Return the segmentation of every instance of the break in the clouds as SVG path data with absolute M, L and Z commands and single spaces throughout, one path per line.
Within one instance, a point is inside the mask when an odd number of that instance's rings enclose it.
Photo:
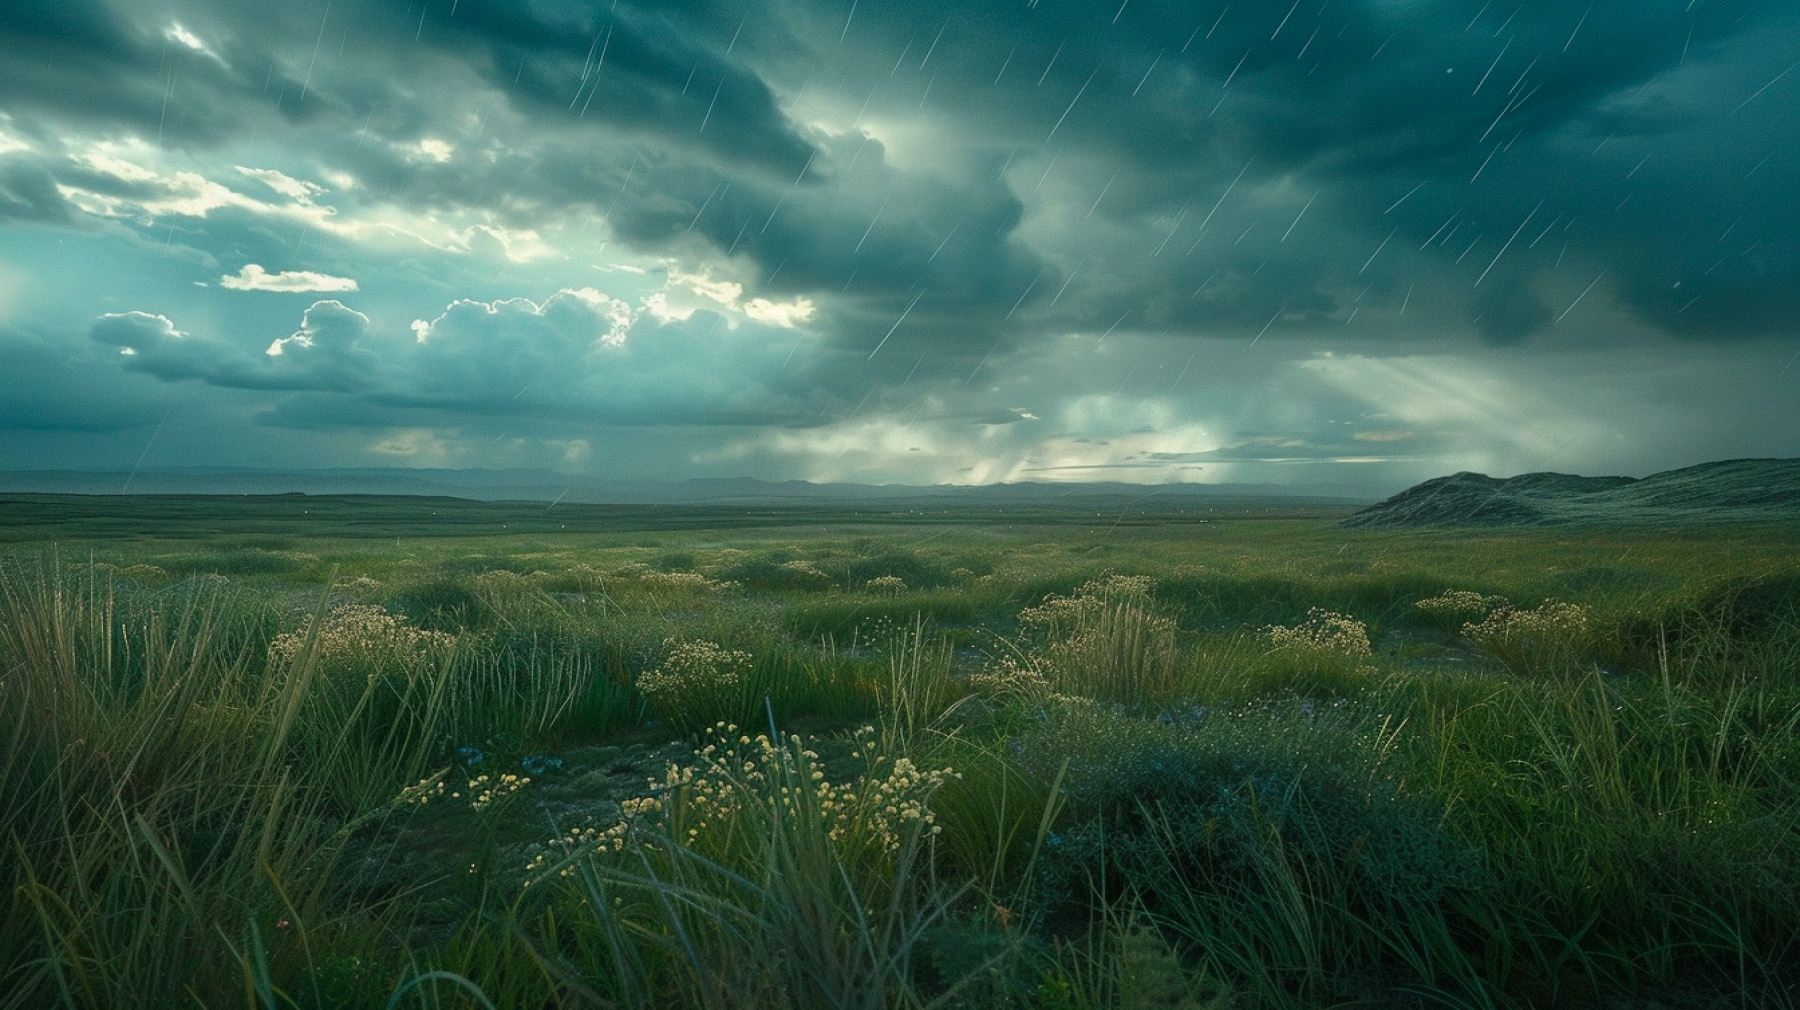
M 1250 4 L 791 0 L 677 3 L 474 0 L 348 0 L 263 6 L 212 0 L 14 0 L 0 16 L 0 419 L 0 466 L 539 464 L 621 476 L 728 474 L 886 481 L 1243 480 L 1384 490 L 1452 469 L 1642 472 L 1716 457 L 1800 453 L 1800 7 L 1750 0 L 1509 0 L 1408 4 L 1369 0 Z

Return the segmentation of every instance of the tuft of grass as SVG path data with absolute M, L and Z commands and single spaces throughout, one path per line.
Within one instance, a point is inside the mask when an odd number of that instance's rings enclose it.
M 630 1007 L 665 1006 L 671 989 L 681 991 L 684 1005 L 715 1007 L 829 1006 L 872 1009 L 917 1003 L 912 968 L 913 951 L 931 926 L 945 917 L 960 888 L 938 882 L 929 871 L 929 845 L 936 832 L 929 800 L 950 771 L 920 771 L 907 758 L 883 754 L 872 730 L 860 740 L 856 757 L 865 762 L 864 775 L 856 787 L 835 786 L 812 750 L 800 739 L 738 736 L 734 727 L 720 727 L 724 735 L 704 752 L 699 769 L 671 768 L 658 795 L 628 808 L 632 816 L 593 843 L 545 866 L 526 915 L 573 918 L 580 957 L 557 967 L 601 999 Z
M 288 762 L 312 681 L 310 664 L 283 672 L 261 665 L 262 649 L 243 647 L 267 633 L 268 615 L 249 602 L 207 582 L 148 601 L 119 596 L 111 582 L 93 569 L 0 570 L 0 710 L 16 714 L 0 747 L 0 837 L 8 847 L 0 921 L 0 978 L 14 1005 L 155 1006 L 195 1001 L 218 1005 L 240 996 L 241 960 L 216 927 L 279 918 L 290 926 L 268 955 L 283 986 L 308 984 L 311 929 L 329 920 L 345 948 L 373 940 L 383 917 L 332 910 L 328 881 L 350 817 L 378 815 L 379 809 L 343 810 Z
M 1115 704 L 1158 704 L 1170 698 L 1180 682 L 1176 622 L 1155 612 L 1150 598 L 1155 584 L 1149 578 L 1108 575 L 1081 585 L 1069 596 L 1049 595 L 1043 602 L 1020 613 L 1020 622 L 1031 634 L 1027 666 L 1036 669 L 1053 688 L 1064 693 Z
M 1516 609 L 1508 605 L 1497 606 L 1478 621 L 1472 621 L 1463 625 L 1462 634 L 1513 673 L 1523 676 L 1567 674 L 1575 670 L 1592 651 L 1595 638 L 1594 616 L 1588 608 L 1565 602 L 1551 601 L 1529 610 Z

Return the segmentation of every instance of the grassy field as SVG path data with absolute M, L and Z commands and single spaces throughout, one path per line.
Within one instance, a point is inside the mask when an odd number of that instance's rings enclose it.
M 1346 532 L 1332 509 L 1009 513 L 571 507 L 423 499 L 3 497 L 0 515 L 0 1007 L 500 1007 L 1797 1007 L 1800 989 L 1800 528 Z

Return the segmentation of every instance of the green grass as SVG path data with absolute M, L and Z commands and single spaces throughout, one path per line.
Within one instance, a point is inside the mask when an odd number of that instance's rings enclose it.
M 836 512 L 561 508 L 406 500 L 32 499 L 0 504 L 0 809 L 0 1006 L 1305 1007 L 1346 1005 L 1795 1007 L 1800 998 L 1800 540 L 1794 530 L 1346 532 L 1315 516 L 1173 515 L 1116 522 L 1070 513 L 856 516 Z M 1414 606 L 1453 589 L 1487 598 L 1470 614 Z

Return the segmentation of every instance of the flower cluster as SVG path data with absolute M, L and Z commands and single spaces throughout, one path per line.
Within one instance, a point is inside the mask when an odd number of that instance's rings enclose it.
M 531 778 L 510 773 L 505 773 L 492 780 L 486 773 L 468 781 L 467 785 L 472 797 L 470 801 L 471 809 L 480 811 L 516 793 L 531 782 Z
M 762 734 L 752 737 L 727 724 L 718 724 L 715 741 L 700 750 L 698 768 L 670 765 L 662 781 L 652 780 L 652 787 L 669 799 L 667 805 L 690 844 L 704 844 L 707 836 L 729 833 L 747 813 L 816 818 L 830 840 L 841 845 L 870 846 L 881 852 L 897 851 L 905 835 L 914 830 L 938 831 L 928 804 L 931 793 L 956 774 L 952 769 L 921 770 L 905 757 L 892 758 L 882 753 L 872 726 L 857 730 L 850 757 L 866 765 L 860 782 L 840 786 L 829 780 L 816 752 L 807 748 L 801 736 L 790 736 L 783 745 Z
M 1139 605 L 1147 604 L 1155 588 L 1155 581 L 1147 576 L 1128 576 L 1109 573 L 1079 585 L 1068 597 L 1050 593 L 1039 605 L 1025 609 L 1019 614 L 1022 626 L 1054 636 L 1075 631 L 1090 624 L 1095 615 L 1112 605 L 1124 603 Z
M 1484 614 L 1507 603 L 1502 597 L 1486 595 L 1467 590 L 1446 590 L 1437 596 L 1417 601 L 1414 605 L 1417 609 L 1428 613 L 1467 614 Z
M 988 662 L 982 670 L 969 676 L 968 685 L 974 693 L 988 697 L 1004 697 L 1016 695 L 1027 697 L 1041 697 L 1052 687 L 1040 665 L 1030 656 L 1020 657 L 1009 653 Z
M 1094 597 L 1115 601 L 1124 599 L 1147 600 L 1156 589 L 1155 578 L 1143 575 L 1124 575 L 1108 572 L 1085 583 L 1076 589 L 1075 595 Z
M 865 589 L 870 592 L 882 595 L 892 595 L 897 596 L 905 593 L 908 587 L 904 580 L 899 577 L 891 575 L 885 575 L 868 580 L 865 585 Z
M 365 574 L 360 574 L 352 578 L 337 583 L 339 589 L 352 592 L 372 592 L 380 589 L 382 584 L 377 580 Z
M 1104 601 L 1096 597 L 1080 595 L 1063 596 L 1051 594 L 1036 606 L 1028 608 L 1020 612 L 1020 623 L 1024 628 L 1053 637 L 1061 633 L 1071 632 L 1090 622 L 1093 616 L 1105 607 Z
M 1453 632 L 1467 622 L 1478 621 L 1497 608 L 1510 606 L 1504 597 L 1486 595 L 1468 590 L 1446 590 L 1437 596 L 1417 601 L 1413 605 L 1425 621 L 1447 632 Z
M 1552 601 L 1530 610 L 1520 610 L 1509 607 L 1498 608 L 1481 621 L 1466 624 L 1463 629 L 1465 636 L 1478 640 L 1498 635 L 1543 634 L 1580 635 L 1587 631 L 1591 622 L 1591 611 L 1580 605 L 1557 601 Z
M 1523 610 L 1504 605 L 1495 608 L 1480 621 L 1466 623 L 1461 630 L 1464 636 L 1517 673 L 1530 674 L 1545 672 L 1571 663 L 1588 642 L 1593 621 L 1591 610 L 1580 605 L 1550 600 L 1535 609 Z
M 321 658 L 328 660 L 414 660 L 448 652 L 457 641 L 453 635 L 411 627 L 404 616 L 392 614 L 377 605 L 345 603 L 332 608 L 317 630 L 317 647 Z M 270 645 L 270 658 L 279 663 L 292 662 L 306 647 L 312 630 L 310 617 L 300 630 L 278 634 Z
M 573 827 L 547 840 L 544 849 L 537 852 L 525 867 L 526 873 L 535 877 L 545 869 L 553 855 L 570 856 L 608 851 L 616 852 L 623 851 L 634 819 L 627 819 L 604 828 L 592 825 Z M 564 858 L 557 874 L 563 878 L 574 877 L 576 870 L 572 860 Z M 527 879 L 526 886 L 531 886 L 532 880 Z
M 433 799 L 467 800 L 471 810 L 482 811 L 515 794 L 531 783 L 531 778 L 508 773 L 495 777 L 484 774 L 465 780 L 461 788 L 451 789 L 447 778 L 441 775 L 425 778 L 401 794 L 405 802 L 414 805 L 425 805 Z
M 906 758 L 883 755 L 874 728 L 865 726 L 854 734 L 851 758 L 863 762 L 866 770 L 858 782 L 833 783 L 816 753 L 797 735 L 778 743 L 765 734 L 752 736 L 723 721 L 713 726 L 714 740 L 698 751 L 696 764 L 668 764 L 663 775 L 646 780 L 650 795 L 623 801 L 620 820 L 610 826 L 573 828 L 547 844 L 565 857 L 625 850 L 634 831 L 646 830 L 719 861 L 730 860 L 734 846 L 760 848 L 768 831 L 820 830 L 845 861 L 892 855 L 911 838 L 940 832 L 928 802 L 933 792 L 957 774 L 951 768 L 923 770 Z M 548 849 L 532 858 L 527 872 L 543 871 L 553 855 Z M 561 875 L 569 876 L 574 869 L 566 864 Z
M 1019 670 L 1039 675 L 1059 689 L 1073 695 L 1120 703 L 1137 703 L 1171 690 L 1178 678 L 1176 622 L 1153 611 L 1154 579 L 1108 573 L 1077 587 L 1069 596 L 1049 595 L 1038 605 L 1020 612 L 1020 624 L 1038 643 L 1017 666 Z M 1015 672 L 1002 666 L 1001 677 L 1013 678 Z M 1019 685 L 1029 687 L 1028 678 Z
M 716 580 L 697 572 L 668 572 L 646 571 L 636 576 L 637 583 L 645 588 L 656 591 L 694 593 L 716 593 L 736 588 L 739 584 L 729 580 Z
M 1366 626 L 1354 617 L 1313 607 L 1303 622 L 1292 627 L 1272 625 L 1262 630 L 1268 636 L 1272 650 L 1312 655 L 1325 654 L 1334 656 L 1367 657 L 1373 654 Z
M 689 690 L 735 685 L 739 680 L 742 669 L 750 664 L 753 656 L 740 650 L 728 650 L 711 641 L 666 639 L 664 645 L 671 647 L 668 655 L 658 668 L 638 678 L 638 688 L 653 697 Z
M 158 566 L 144 563 L 140 563 L 117 569 L 116 574 L 120 577 L 144 584 L 165 582 L 169 577 L 166 570 Z
M 813 562 L 801 559 L 781 563 L 779 567 L 785 574 L 788 580 L 800 583 L 808 582 L 826 584 L 832 583 L 831 576 L 816 566 Z
M 674 724 L 685 727 L 699 727 L 717 717 L 723 707 L 731 705 L 739 693 L 738 689 L 754 658 L 747 652 L 726 649 L 714 642 L 702 640 L 675 640 L 664 640 L 669 652 L 660 666 L 639 676 L 635 684 L 660 714 Z

